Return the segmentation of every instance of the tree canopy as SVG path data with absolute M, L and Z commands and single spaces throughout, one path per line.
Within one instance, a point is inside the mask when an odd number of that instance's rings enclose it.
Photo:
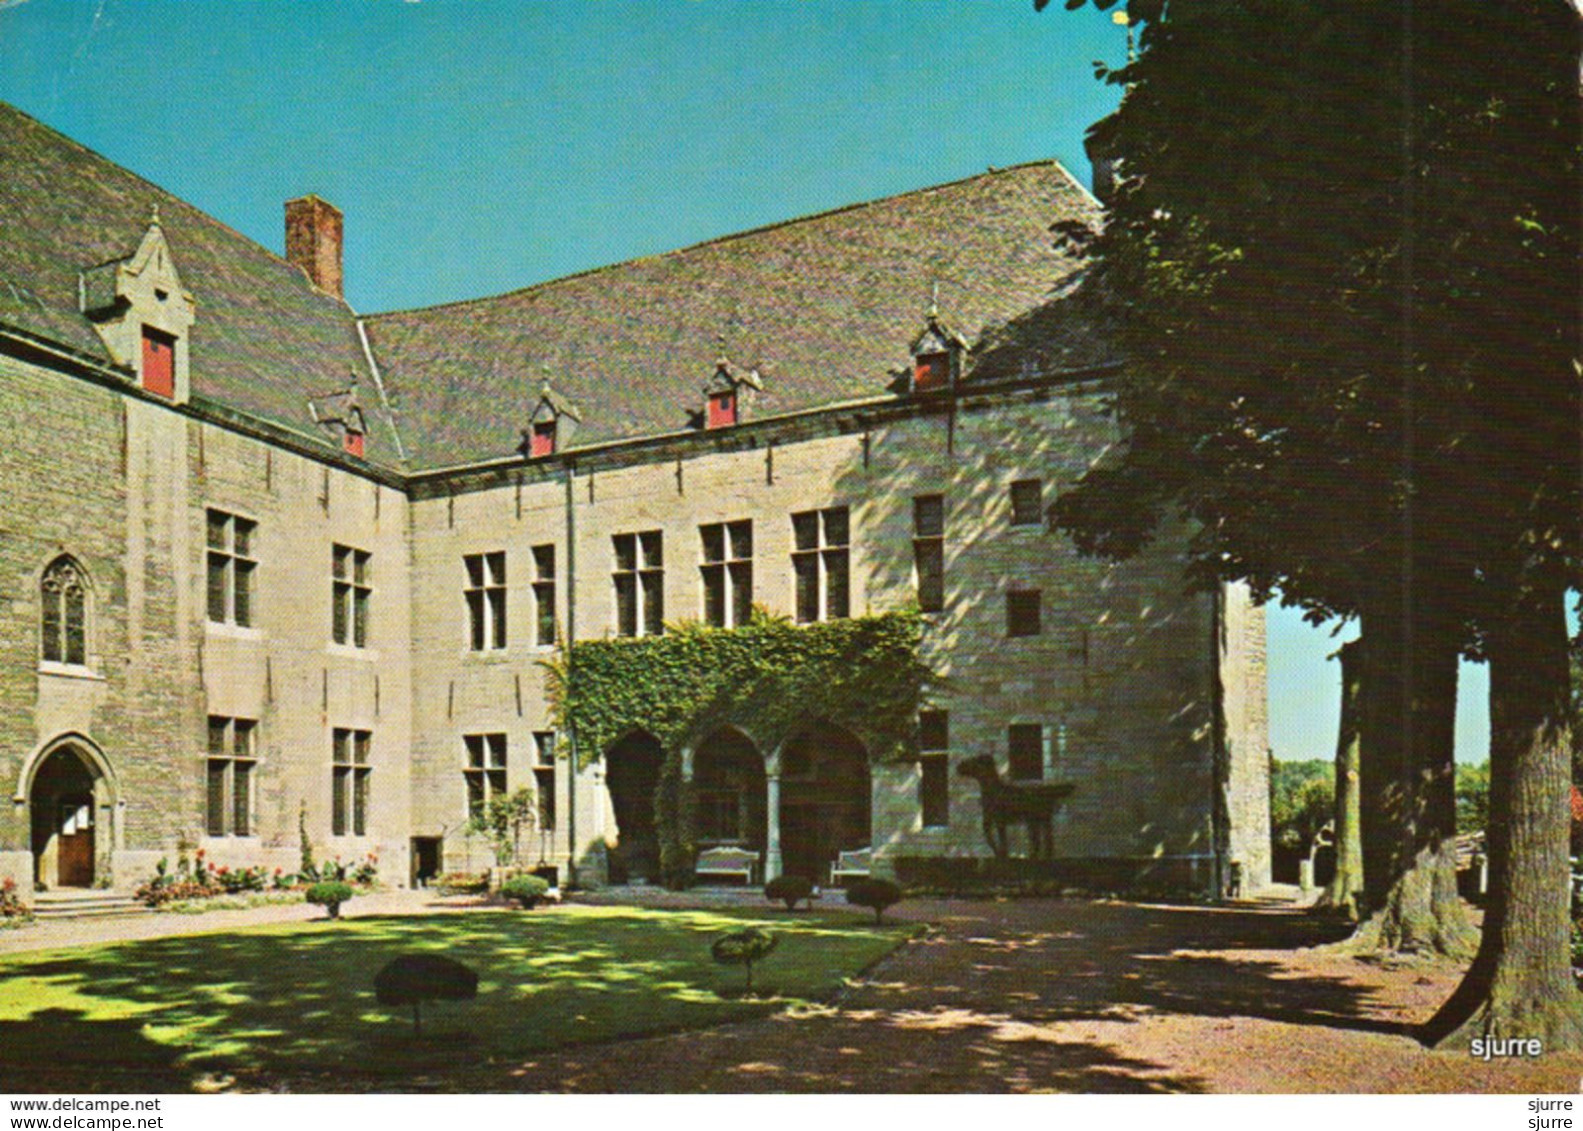
M 1124 11 L 1137 34 L 1137 56 L 1101 77 L 1126 88 L 1119 111 L 1090 130 L 1091 152 L 1120 166 L 1103 230 L 1090 240 L 1089 292 L 1112 304 L 1127 365 L 1115 384 L 1114 405 L 1130 443 L 1059 499 L 1056 519 L 1087 551 L 1125 557 L 1173 512 L 1194 520 L 1189 571 L 1200 584 L 1245 577 L 1318 615 L 1360 614 L 1371 653 L 1364 797 L 1410 835 L 1370 851 L 1370 810 L 1365 813 L 1365 874 L 1401 875 L 1455 829 L 1450 742 L 1456 651 L 1488 656 L 1492 669 L 1492 857 L 1498 877 L 1478 964 L 1445 1018 L 1453 1025 L 1471 1017 L 1488 1033 L 1522 1022 L 1560 1046 L 1583 1038 L 1564 953 L 1564 762 L 1570 719 L 1562 596 L 1576 569 L 1579 515 L 1579 28 L 1576 10 L 1561 0 L 1405 5 L 1384 0 L 1131 0 Z

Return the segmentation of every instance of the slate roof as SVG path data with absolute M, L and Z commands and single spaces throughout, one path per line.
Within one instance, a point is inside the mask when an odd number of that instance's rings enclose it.
M 191 393 L 294 431 L 311 443 L 334 451 L 332 439 L 313 423 L 307 399 L 345 388 L 354 371 L 372 401 L 374 390 L 350 309 L 342 302 L 314 290 L 298 268 L 183 201 L 5 104 L 0 102 L 0 322 L 108 364 L 111 360 L 92 324 L 80 311 L 79 273 L 132 254 L 147 228 L 154 205 L 183 283 L 197 302 L 197 319 L 189 335 Z M 397 447 L 378 411 L 368 411 L 370 459 L 393 464 Z
M 1046 160 L 726 237 L 492 297 L 364 318 L 411 472 L 512 457 L 547 382 L 581 417 L 570 448 L 687 430 L 698 418 L 722 348 L 739 370 L 757 369 L 764 386 L 751 400 L 754 419 L 891 394 L 903 386 L 913 342 L 937 289 L 940 317 L 970 343 L 967 381 L 1091 369 L 1111 360 L 1102 329 L 1074 288 L 1077 266 L 1056 236 L 1060 228 L 1099 222 L 1099 207 L 1063 168 Z M 102 341 L 80 309 L 80 274 L 135 250 L 155 204 L 178 271 L 198 305 L 189 354 L 193 394 L 296 432 L 309 442 L 335 451 L 335 439 L 313 422 L 308 401 L 345 389 L 355 373 L 367 419 L 368 460 L 396 468 L 399 448 L 365 361 L 353 312 L 341 301 L 318 292 L 287 261 L 139 177 L 0 102 L 0 323 L 109 363 Z
M 941 316 L 971 345 L 967 381 L 1019 376 L 1030 357 L 1043 372 L 1089 369 L 1112 360 L 1099 327 L 1079 297 L 1067 297 L 1077 264 L 1059 245 L 1053 224 L 1099 223 L 1100 207 L 1062 167 L 1049 160 L 993 171 L 961 181 L 861 204 L 587 272 L 494 297 L 368 317 L 367 328 L 416 470 L 505 457 L 514 451 L 546 379 L 582 413 L 572 448 L 685 430 L 698 414 L 722 345 L 736 366 L 759 370 L 765 389 L 754 397 L 755 418 L 890 394 L 909 365 L 908 347 L 923 327 L 936 282 Z

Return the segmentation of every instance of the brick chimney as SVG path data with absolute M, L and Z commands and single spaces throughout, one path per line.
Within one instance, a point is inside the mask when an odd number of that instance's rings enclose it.
M 343 215 L 337 208 L 313 194 L 285 202 L 285 243 L 287 261 L 302 269 L 317 288 L 338 298 L 343 298 L 342 244 L 343 238 Z

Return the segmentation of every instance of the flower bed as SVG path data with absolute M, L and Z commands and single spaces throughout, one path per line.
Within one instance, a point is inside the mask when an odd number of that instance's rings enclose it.
M 298 901 L 309 886 L 322 881 L 347 882 L 367 890 L 377 885 L 377 857 L 370 853 L 361 864 L 347 866 L 338 859 L 291 874 L 278 867 L 271 871 L 261 865 L 235 868 L 205 860 L 205 850 L 199 849 L 190 863 L 183 856 L 173 873 L 166 858 L 159 861 L 154 877 L 136 888 L 133 897 L 153 909 L 191 913 L 209 910 L 232 909 Z
M 489 890 L 489 872 L 478 873 L 464 872 L 453 872 L 443 875 L 435 884 L 441 894 L 451 895 L 462 894 L 487 894 Z
M 22 926 L 32 921 L 33 915 L 31 908 L 22 900 L 16 882 L 10 876 L 0 880 L 0 929 Z

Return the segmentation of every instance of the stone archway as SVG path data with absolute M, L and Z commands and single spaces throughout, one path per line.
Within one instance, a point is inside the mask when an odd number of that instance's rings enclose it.
M 693 748 L 691 778 L 694 808 L 694 833 L 699 847 L 740 846 L 762 854 L 767 842 L 766 772 L 763 755 L 747 734 L 728 726 L 712 732 Z
M 643 881 L 657 883 L 660 879 L 660 853 L 655 811 L 658 786 L 665 755 L 659 740 L 647 732 L 635 730 L 616 742 L 605 753 L 605 783 L 616 824 L 615 836 L 607 838 L 609 882 L 619 884 Z
M 66 738 L 45 749 L 33 765 L 26 791 L 30 821 L 30 847 L 33 855 L 35 884 L 40 888 L 73 887 L 88 888 L 107 878 L 113 833 L 108 819 L 113 811 L 113 789 L 100 756 L 86 743 Z
M 839 852 L 872 845 L 872 782 L 866 748 L 852 733 L 828 723 L 819 723 L 795 733 L 781 747 L 779 761 L 779 845 L 783 872 L 824 884 Z

